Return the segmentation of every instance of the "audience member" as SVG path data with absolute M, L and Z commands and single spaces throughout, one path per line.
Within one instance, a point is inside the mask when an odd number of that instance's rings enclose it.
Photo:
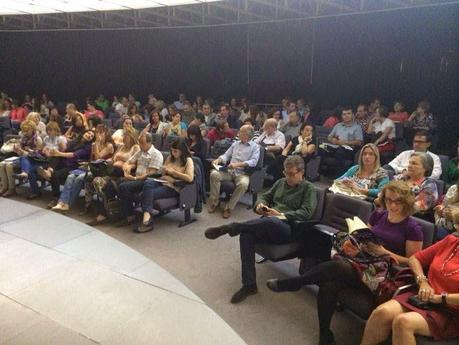
M 36 130 L 38 135 L 42 138 L 44 138 L 46 135 L 46 125 L 41 121 L 41 117 L 39 113 L 35 112 L 31 112 L 27 115 L 26 120 L 28 120 L 33 121 L 36 125 Z
M 283 133 L 277 129 L 277 123 L 275 119 L 268 119 L 264 122 L 263 129 L 263 133 L 254 141 L 266 149 L 265 160 L 267 163 L 275 158 L 275 154 L 279 154 L 285 147 L 285 137 Z
M 59 112 L 58 108 L 54 107 L 50 109 L 50 113 L 48 118 L 48 122 L 47 123 L 51 122 L 55 122 L 57 123 L 59 127 L 61 132 L 65 131 L 64 130 L 64 123 L 62 118 Z
M 133 126 L 136 127 L 140 125 L 144 124 L 144 119 L 142 115 L 140 114 L 139 113 L 138 109 L 139 109 L 136 103 L 130 103 L 128 107 L 128 114 L 131 119 L 133 123 Z
M 430 113 L 430 103 L 426 101 L 421 101 L 418 105 L 417 109 L 411 114 L 406 123 L 406 126 L 413 129 L 414 131 L 423 130 L 430 132 L 437 127 L 434 121 L 432 113 Z
M 159 182 L 154 179 L 147 179 L 143 185 L 142 192 L 142 200 L 141 202 L 143 214 L 143 219 L 141 224 L 135 228 L 135 232 L 143 233 L 153 230 L 153 204 L 155 200 L 167 198 L 178 197 L 180 190 L 183 188 L 184 184 L 193 182 L 194 176 L 194 163 L 187 145 L 184 138 L 178 138 L 171 143 L 170 154 L 166 159 L 162 168 L 162 173 L 160 180 L 165 182 Z
M 409 260 L 409 265 L 416 279 L 418 287 L 413 291 L 400 294 L 375 309 L 367 321 L 361 345 L 376 345 L 381 343 L 391 336 L 393 345 L 416 344 L 415 335 L 420 335 L 431 337 L 436 341 L 459 338 L 459 237 L 450 234 L 444 239 L 429 247 L 414 254 Z M 421 305 L 415 305 L 409 300 L 415 296 L 420 303 L 428 304 L 426 309 Z M 456 227 L 459 231 L 459 215 L 455 219 Z
M 103 94 L 99 94 L 96 99 L 95 102 L 95 103 L 102 111 L 106 111 L 109 107 L 109 101 L 105 98 Z
M 355 122 L 360 125 L 364 134 L 364 137 L 367 132 L 368 132 L 368 128 L 370 120 L 371 120 L 369 116 L 367 106 L 364 104 L 359 104 L 357 108 L 357 110 L 355 114 Z
M 257 165 L 260 153 L 260 146 L 251 140 L 253 133 L 253 127 L 246 125 L 241 127 L 239 134 L 239 140 L 234 142 L 226 152 L 221 156 L 214 160 L 213 165 L 218 167 L 221 163 L 226 166 L 224 171 L 221 167 L 217 170 L 212 170 L 210 176 L 210 195 L 207 201 L 209 213 L 214 213 L 219 205 L 220 190 L 221 182 L 226 181 L 233 181 L 236 187 L 223 211 L 223 218 L 229 218 L 237 203 L 247 190 L 250 182 L 250 178 L 245 169 L 248 168 L 253 168 Z
M 64 135 L 65 135 L 67 139 L 71 141 L 74 140 L 79 141 L 84 132 L 89 129 L 87 124 L 86 117 L 82 113 L 78 112 L 76 106 L 71 103 L 66 105 L 66 113 L 69 118 L 71 122 L 70 126 Z
M 192 118 L 194 119 L 190 122 L 190 126 L 192 125 L 196 126 L 200 129 L 202 138 L 207 136 L 207 126 L 205 120 L 204 114 L 200 113 L 198 113 Z
M 358 165 L 353 166 L 344 174 L 334 182 L 338 181 L 355 193 L 361 195 L 376 198 L 383 186 L 389 182 L 389 178 L 387 173 L 380 165 L 380 161 L 379 152 L 375 145 L 370 143 L 363 146 L 359 154 Z
M 298 136 L 301 126 L 301 120 L 299 116 L 298 112 L 294 111 L 295 112 L 291 112 L 288 116 L 288 122 L 279 130 L 283 133 L 285 137 L 290 139 L 290 140 Z
M 234 134 L 233 130 L 229 128 L 229 126 L 227 122 L 222 120 L 220 120 L 215 123 L 215 128 L 210 129 L 207 136 L 210 142 L 211 147 L 212 146 L 214 145 L 216 141 L 221 140 L 228 139 L 232 139 L 234 138 Z
M 172 120 L 170 123 L 169 127 L 164 129 L 168 136 L 169 135 L 177 136 L 182 137 L 186 137 L 186 135 L 187 125 L 183 122 L 181 120 L 181 114 L 178 112 L 173 115 L 170 116 L 172 116 Z
M 215 239 L 228 233 L 232 237 L 240 235 L 240 244 L 242 276 L 242 288 L 233 295 L 230 303 L 239 303 L 249 296 L 257 293 L 257 289 L 255 265 L 255 244 L 260 243 L 273 243 L 278 244 L 289 243 L 300 235 L 301 230 L 290 226 L 295 221 L 304 221 L 310 219 L 314 212 L 317 204 L 316 193 L 312 184 L 304 179 L 305 168 L 303 159 L 298 156 L 291 156 L 284 161 L 284 173 L 285 177 L 275 182 L 271 189 L 259 196 L 254 209 L 257 214 L 262 215 L 260 218 L 247 221 L 227 224 L 207 229 L 204 235 L 209 239 Z
M 163 118 L 158 109 L 153 109 L 150 115 L 150 123 L 146 126 L 142 132 L 142 133 L 147 132 L 152 133 L 150 134 L 166 135 L 168 128 L 170 125 L 167 123 L 163 122 Z
M 210 105 L 208 103 L 204 103 L 202 110 L 202 114 L 203 113 L 205 118 L 205 122 L 207 126 L 213 126 L 215 125 L 215 121 L 216 115 L 212 110 Z
M 84 115 L 88 121 L 89 119 L 93 117 L 98 117 L 102 119 L 104 118 L 104 113 L 100 110 L 96 108 L 96 104 L 94 101 L 90 100 L 88 100 L 87 103 L 87 109 L 84 113 Z
M 186 97 L 184 93 L 180 93 L 179 95 L 179 99 L 173 103 L 173 104 L 177 110 L 182 110 L 184 106 L 184 102 L 186 101 Z
M 437 239 L 440 240 L 447 236 L 449 234 L 456 231 L 454 221 L 453 221 L 455 214 L 459 214 L 459 178 L 455 184 L 448 188 L 447 192 L 444 197 L 441 204 L 438 205 L 434 208 L 435 212 L 435 223 L 437 227 Z
M 160 172 L 163 164 L 163 157 L 160 151 L 157 150 L 152 143 L 152 135 L 149 133 L 145 133 L 140 137 L 139 142 L 140 150 L 136 153 L 123 165 L 124 177 L 124 181 L 119 184 L 119 194 L 121 205 L 121 221 L 117 226 L 124 226 L 132 224 L 135 220 L 135 215 L 132 214 L 133 208 L 134 196 L 142 191 L 143 186 L 147 178 Z
M 114 108 L 119 117 L 121 117 L 124 115 L 128 115 L 128 110 L 129 102 L 127 97 L 122 97 L 120 102 L 116 104 L 116 105 Z
M 189 148 L 191 155 L 197 157 L 204 163 L 207 157 L 207 152 L 208 150 L 206 141 L 203 140 L 201 129 L 193 124 L 188 127 L 187 134 L 187 144 Z
M 369 118 L 373 117 L 374 113 L 375 113 L 377 108 L 381 105 L 381 100 L 378 98 L 373 98 L 373 99 L 370 103 L 368 107 Z
M 182 111 L 182 119 L 184 123 L 188 126 L 193 119 L 196 114 L 191 104 L 191 102 L 187 101 L 185 101 L 184 104 Z
M 389 164 L 384 167 L 385 169 L 390 170 L 398 174 L 402 173 L 407 170 L 408 165 L 411 155 L 415 152 L 424 152 L 431 156 L 434 162 L 434 166 L 432 172 L 431 178 L 439 179 L 442 173 L 442 170 L 440 158 L 435 154 L 427 150 L 431 145 L 431 136 L 428 132 L 424 131 L 419 131 L 415 133 L 413 141 L 413 149 L 401 152 L 398 156 L 393 159 Z
M 369 122 L 367 132 L 370 136 L 370 140 L 376 145 L 380 153 L 388 153 L 393 154 L 395 147 L 393 140 L 395 137 L 395 126 L 392 120 L 386 117 L 388 116 L 387 107 L 381 106 L 376 109 L 373 118 Z
M 126 115 L 122 118 L 122 128 L 115 131 L 112 135 L 112 139 L 114 142 L 117 147 L 123 143 L 123 139 L 124 131 L 129 128 L 130 129 L 134 129 L 132 119 Z
M 401 101 L 397 101 L 396 103 L 395 101 L 393 108 L 393 112 L 390 112 L 388 118 L 392 120 L 393 122 L 398 123 L 403 123 L 407 122 L 409 117 L 408 113 L 404 111 L 404 105 Z
M 389 255 L 397 262 L 406 265 L 410 256 L 422 249 L 423 241 L 422 227 L 410 216 L 413 212 L 414 199 L 410 189 L 407 185 L 399 181 L 392 181 L 383 187 L 382 194 L 382 203 L 383 209 L 374 211 L 370 217 L 368 227 L 383 241 L 384 246 L 369 242 L 362 246 L 362 250 L 374 256 Z M 372 291 L 364 283 L 364 279 L 357 270 L 357 266 L 347 260 L 335 258 L 334 260 L 323 262 L 313 267 L 301 276 L 283 279 L 272 279 L 267 282 L 268 288 L 275 292 L 292 291 L 298 291 L 303 285 L 318 285 L 319 289 L 317 306 L 318 310 L 320 337 L 319 345 L 328 345 L 335 344 L 333 334 L 330 329 L 330 325 L 336 306 L 338 293 L 349 288 L 361 291 L 369 296 L 368 300 L 374 300 Z
M 448 161 L 445 174 L 445 178 L 444 179 L 447 185 L 448 186 L 449 186 L 455 183 L 459 178 L 459 143 L 458 141 L 457 147 L 456 156 Z
M 26 119 L 27 113 L 26 109 L 23 107 L 19 105 L 17 100 L 13 100 L 11 105 L 10 116 L 11 121 L 13 128 L 18 129 L 20 125 L 20 123 L 24 121 Z

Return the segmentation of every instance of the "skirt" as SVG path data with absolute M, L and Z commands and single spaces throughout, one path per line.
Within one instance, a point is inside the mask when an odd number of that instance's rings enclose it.
M 456 309 L 446 308 L 441 305 L 439 305 L 431 310 L 420 309 L 408 303 L 408 298 L 417 294 L 413 292 L 407 292 L 394 297 L 394 299 L 407 309 L 418 313 L 424 317 L 428 324 L 431 333 L 434 340 L 445 340 L 459 337 L 459 311 Z

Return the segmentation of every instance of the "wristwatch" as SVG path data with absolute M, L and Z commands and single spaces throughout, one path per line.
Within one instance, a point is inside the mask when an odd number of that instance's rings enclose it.
M 441 300 L 443 305 L 446 305 L 447 303 L 446 299 L 448 295 L 448 293 L 444 291 L 441 294 Z

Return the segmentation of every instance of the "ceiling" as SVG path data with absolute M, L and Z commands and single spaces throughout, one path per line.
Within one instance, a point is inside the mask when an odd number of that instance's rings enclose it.
M 459 0 L 270 0 L 114 0 L 0 0 L 0 31 L 27 31 L 40 30 L 44 31 L 67 30 L 101 30 L 151 28 L 234 25 L 269 22 L 289 21 L 336 16 L 353 15 L 369 13 L 408 10 L 413 8 L 445 6 L 459 4 Z

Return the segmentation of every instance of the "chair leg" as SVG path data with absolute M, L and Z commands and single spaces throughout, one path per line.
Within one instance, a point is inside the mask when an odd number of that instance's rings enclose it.
M 252 195 L 252 205 L 247 207 L 248 210 L 253 209 L 255 206 L 255 204 L 257 200 L 257 193 L 253 192 Z
M 257 265 L 258 264 L 261 264 L 267 261 L 268 261 L 268 259 L 264 257 L 260 256 L 260 258 L 256 260 Z
M 179 224 L 178 227 L 182 227 L 192 223 L 196 221 L 196 219 L 191 217 L 191 209 L 185 209 L 184 212 L 184 221 Z

